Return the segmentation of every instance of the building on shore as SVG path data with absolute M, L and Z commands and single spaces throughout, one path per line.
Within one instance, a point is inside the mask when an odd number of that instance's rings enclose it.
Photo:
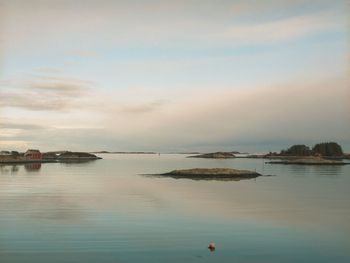
M 24 155 L 25 159 L 30 160 L 42 160 L 42 153 L 38 150 L 34 149 L 30 149 L 28 150 L 24 153 Z

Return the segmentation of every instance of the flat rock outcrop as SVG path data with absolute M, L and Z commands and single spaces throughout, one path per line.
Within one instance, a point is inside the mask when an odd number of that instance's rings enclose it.
M 159 176 L 164 177 L 170 177 L 178 179 L 184 178 L 196 180 L 235 180 L 250 179 L 255 178 L 262 175 L 254 171 L 225 168 L 196 168 L 192 169 L 175 170 L 167 173 L 160 174 Z
M 200 158 L 217 159 L 226 159 L 235 158 L 236 156 L 231 152 L 217 152 L 213 153 L 209 153 L 197 155 L 187 157 L 189 158 Z
M 0 156 L 0 163 L 10 164 L 14 164 L 37 163 L 44 163 L 67 162 L 82 162 L 95 160 L 99 159 L 103 159 L 102 158 L 90 153 L 82 152 L 58 151 L 60 152 L 50 152 L 44 153 L 42 154 L 42 158 L 34 159 L 26 158 L 23 154 L 6 156 Z
M 66 151 L 68 152 L 64 152 L 58 155 L 57 158 L 59 160 L 76 159 L 101 159 L 101 158 L 96 156 L 96 155 L 90 153 L 84 152 L 74 152 Z

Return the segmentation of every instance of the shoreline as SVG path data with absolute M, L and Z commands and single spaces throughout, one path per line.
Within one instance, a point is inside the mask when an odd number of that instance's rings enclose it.
M 37 163 L 58 163 L 73 162 L 86 161 L 90 161 L 102 159 L 101 157 L 97 157 L 95 158 L 69 158 L 55 159 L 49 160 L 51 159 L 35 160 L 14 160 L 0 161 L 0 164 L 18 164 Z

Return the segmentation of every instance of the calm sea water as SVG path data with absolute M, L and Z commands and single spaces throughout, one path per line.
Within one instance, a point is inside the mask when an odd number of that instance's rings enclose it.
M 104 159 L 87 163 L 71 164 L 48 164 L 25 166 L 0 166 L 0 263 L 21 262 L 31 263 L 52 262 L 114 262 L 279 262 L 350 262 L 350 166 L 334 167 L 267 165 L 262 160 L 246 159 L 219 160 L 193 159 L 180 155 L 101 155 Z M 263 174 L 276 175 L 249 180 L 227 182 L 147 177 L 139 174 L 160 173 L 176 169 L 198 167 L 226 167 L 255 170 Z M 208 251 L 207 246 L 212 241 L 218 246 L 215 252 Z

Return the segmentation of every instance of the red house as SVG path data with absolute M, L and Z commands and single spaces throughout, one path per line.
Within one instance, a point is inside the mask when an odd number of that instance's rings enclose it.
M 33 160 L 41 160 L 42 158 L 42 153 L 38 150 L 31 149 L 27 150 L 24 154 L 24 156 L 26 159 Z

